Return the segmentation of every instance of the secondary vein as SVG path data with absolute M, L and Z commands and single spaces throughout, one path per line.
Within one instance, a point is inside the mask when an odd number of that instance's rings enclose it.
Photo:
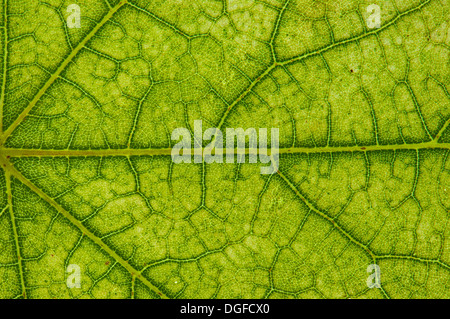
M 129 271 L 132 276 L 137 276 L 139 280 L 143 282 L 148 287 L 159 295 L 162 299 L 166 299 L 170 298 L 166 295 L 157 287 L 146 278 L 142 276 L 140 271 L 136 269 L 125 260 L 88 229 L 79 221 L 53 199 L 36 186 L 19 172 L 9 161 L 4 158 L 0 158 L 0 162 L 2 163 L 7 176 L 13 176 L 29 188 L 47 202 L 62 215 L 66 218 L 86 236 L 94 242 L 107 253 L 126 269 Z M 11 189 L 7 179 L 7 188 L 9 205 L 11 208 Z M 18 249 L 19 259 L 20 263 L 20 252 Z M 21 274 L 22 276 L 22 270 L 20 267 Z M 11 210 L 10 209 L 12 215 L 12 208 Z M 17 239 L 17 232 L 16 237 Z
M 10 216 L 15 243 L 17 256 L 18 260 L 18 265 L 21 285 L 22 291 L 22 296 L 27 299 L 26 289 L 25 284 L 23 268 L 21 253 L 20 248 L 18 236 L 16 221 L 13 210 L 12 200 L 11 181 L 11 174 L 6 171 L 5 175 L 8 207 L 10 214 Z
M 51 76 L 29 104 L 9 127 L 2 135 L 0 139 L 1 145 L 29 113 L 31 110 L 45 93 L 48 89 L 55 81 L 59 77 L 62 72 L 67 66 L 74 58 L 85 46 L 88 41 L 93 38 L 100 28 L 104 26 L 111 18 L 121 7 L 127 3 L 127 0 L 123 0 L 112 9 L 105 16 L 100 23 L 97 24 L 92 30 L 78 45 L 67 57 L 61 64 L 53 75 Z

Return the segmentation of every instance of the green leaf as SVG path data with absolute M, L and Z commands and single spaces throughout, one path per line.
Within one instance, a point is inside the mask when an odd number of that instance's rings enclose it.
M 450 231 L 448 225 L 450 207 L 450 2 L 437 0 L 409 1 L 372 0 L 321 2 L 305 0 L 179 0 L 175 1 L 113 0 L 2 0 L 0 11 L 0 106 L 2 110 L 0 144 L 0 298 L 450 298 Z M 175 128 L 193 129 L 195 120 L 203 120 L 203 128 L 280 128 L 280 156 L 278 172 L 272 175 L 260 175 L 260 163 L 173 163 L 171 134 Z M 75 2 L 81 9 L 81 28 L 69 28 L 67 7 Z M 381 28 L 369 29 L 370 4 L 380 6 Z M 370 288 L 370 264 L 380 268 L 379 287 Z

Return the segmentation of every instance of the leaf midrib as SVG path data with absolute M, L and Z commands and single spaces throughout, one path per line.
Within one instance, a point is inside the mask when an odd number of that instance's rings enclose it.
M 78 156 L 167 156 L 171 156 L 172 148 L 164 148 L 132 149 L 128 148 L 124 149 L 99 149 L 79 150 L 75 149 L 71 150 L 32 149 L 21 149 L 0 147 L 0 153 L 8 158 L 15 157 L 55 157 Z M 323 153 L 346 152 L 363 152 L 386 151 L 409 150 L 450 149 L 450 143 L 439 143 L 435 140 L 430 142 L 411 144 L 383 145 L 353 146 L 346 146 L 306 147 L 292 147 L 279 149 L 279 154 L 308 154 Z M 247 147 L 245 154 L 255 153 L 259 155 L 260 151 L 251 152 Z M 237 148 L 229 154 L 237 154 Z M 271 155 L 271 150 L 268 149 L 266 154 Z M 191 154 L 194 154 L 194 148 L 191 148 Z M 225 150 L 223 153 L 224 157 L 227 153 Z M 213 149 L 212 154 L 216 154 Z

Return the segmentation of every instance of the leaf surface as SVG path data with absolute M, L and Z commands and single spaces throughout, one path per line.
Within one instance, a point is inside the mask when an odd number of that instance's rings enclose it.
M 206 1 L 80 0 L 81 28 L 69 29 L 66 23 L 70 1 L 4 0 L 0 10 L 0 106 L 2 111 L 0 145 L 0 298 L 449 298 L 450 246 L 448 223 L 450 208 L 450 6 L 447 0 L 369 1 L 247 0 Z M 195 120 L 202 120 L 204 128 L 280 128 L 280 168 L 275 175 L 260 175 L 260 164 L 172 163 L 172 130 L 183 127 L 193 130 Z M 374 3 L 381 7 L 381 28 L 369 29 L 367 6 Z M 377 264 L 381 271 L 381 288 L 369 288 L 367 266 Z M 80 266 L 81 288 L 68 288 L 68 265 Z

